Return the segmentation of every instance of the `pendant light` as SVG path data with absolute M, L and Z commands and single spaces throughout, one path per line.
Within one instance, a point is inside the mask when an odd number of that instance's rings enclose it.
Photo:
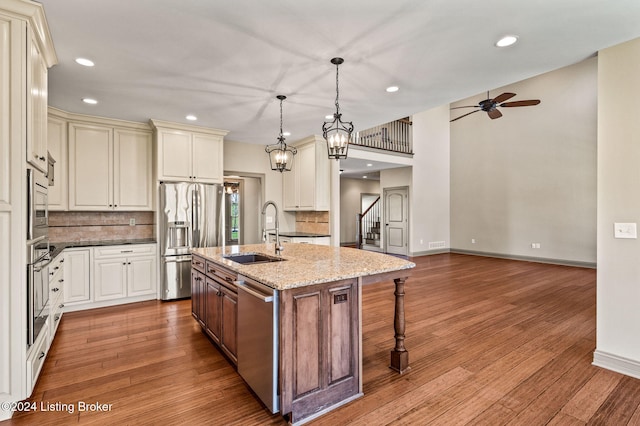
M 352 122 L 342 122 L 339 107 L 339 91 L 338 66 L 344 62 L 343 58 L 334 58 L 330 60 L 332 64 L 336 65 L 336 98 L 335 103 L 336 111 L 333 116 L 333 121 L 324 123 L 322 127 L 323 136 L 327 143 L 328 155 L 329 158 L 338 160 L 347 158 L 348 147 L 351 140 L 351 136 L 353 131 L 353 126 Z
M 269 155 L 271 170 L 282 172 L 287 171 L 291 171 L 293 163 L 293 158 L 297 153 L 297 149 L 290 147 L 288 147 L 283 136 L 282 123 L 282 107 L 283 101 L 287 97 L 283 95 L 278 95 L 276 98 L 280 100 L 280 132 L 278 138 L 278 143 L 266 146 L 265 150 Z

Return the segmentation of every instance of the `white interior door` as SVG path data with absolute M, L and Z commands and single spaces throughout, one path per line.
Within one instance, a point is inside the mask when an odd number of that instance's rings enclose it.
M 391 254 L 408 255 L 408 187 L 384 189 L 384 209 L 385 213 L 384 220 L 385 225 L 384 238 L 385 252 Z

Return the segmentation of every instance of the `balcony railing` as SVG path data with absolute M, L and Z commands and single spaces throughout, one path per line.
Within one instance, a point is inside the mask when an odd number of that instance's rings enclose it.
M 412 145 L 412 123 L 408 117 L 358 132 L 351 145 L 378 149 L 388 151 L 407 154 L 413 154 Z

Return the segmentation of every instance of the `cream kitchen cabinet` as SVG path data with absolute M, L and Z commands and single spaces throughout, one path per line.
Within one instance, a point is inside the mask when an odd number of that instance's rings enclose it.
M 330 164 L 327 156 L 325 143 L 323 139 L 313 135 L 293 145 L 297 148 L 298 152 L 294 158 L 294 162 L 291 172 L 283 173 L 283 202 L 285 211 L 328 211 L 330 207 Z
M 161 181 L 191 181 L 207 183 L 223 183 L 223 140 L 228 131 L 151 120 L 151 124 L 154 129 L 154 136 L 157 153 L 157 178 Z
M 58 110 L 49 107 L 49 113 L 47 123 L 47 143 L 48 151 L 55 161 L 54 168 L 54 184 L 48 188 L 48 206 L 49 210 L 68 210 L 67 164 L 67 120 L 57 114 Z
M 27 95 L 27 123 L 29 123 L 29 130 L 27 133 L 27 162 L 46 174 L 47 166 L 47 124 L 48 82 L 48 71 L 46 63 L 34 33 L 29 33 L 32 34 L 28 39 L 28 46 L 27 77 L 30 88 Z
M 135 128 L 111 126 L 84 122 L 69 122 L 69 210 L 105 210 L 144 211 L 153 210 L 152 141 L 151 132 Z
M 156 244 L 146 244 L 142 245 L 130 245 L 98 247 L 94 248 L 94 275 L 95 301 L 99 301 L 156 294 L 156 273 L 157 265 L 155 249 Z
M 50 344 L 52 343 L 63 313 L 64 303 L 64 299 L 63 295 L 64 291 L 64 254 L 60 254 L 49 264 L 49 298 L 50 314 L 48 319 L 49 325 L 49 336 Z
M 91 302 L 90 280 L 91 260 L 91 248 L 69 248 L 64 250 L 64 269 L 63 302 L 66 307 Z

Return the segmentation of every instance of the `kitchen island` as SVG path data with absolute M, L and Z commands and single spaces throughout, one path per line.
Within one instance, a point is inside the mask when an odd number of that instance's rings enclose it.
M 344 404 L 362 395 L 362 365 L 361 294 L 363 285 L 382 281 L 395 282 L 395 347 L 391 350 L 390 367 L 402 374 L 408 369 L 408 353 L 404 345 L 405 331 L 404 308 L 404 284 L 415 264 L 400 258 L 362 250 L 306 244 L 285 244 L 281 255 L 276 257 L 274 243 L 252 245 L 218 247 L 193 249 L 192 276 L 195 317 L 199 319 L 204 331 L 209 329 L 207 318 L 221 330 L 218 334 L 207 332 L 233 362 L 237 360 L 239 373 L 244 376 L 241 370 L 243 353 L 241 345 L 236 348 L 234 335 L 240 343 L 247 331 L 233 323 L 233 315 L 242 312 L 242 299 L 233 295 L 233 279 L 237 286 L 243 286 L 241 280 L 256 281 L 272 290 L 277 328 L 275 332 L 275 370 L 278 393 L 276 408 L 292 423 L 303 423 Z M 246 260 L 256 254 L 266 255 L 267 259 L 248 264 L 237 263 Z M 215 318 L 209 318 L 209 311 L 222 309 L 223 313 Z M 222 305 L 205 291 L 210 287 L 221 300 Z M 222 320 L 231 323 L 225 329 L 217 326 Z M 207 309 L 207 300 L 212 300 L 216 307 Z M 238 314 L 238 324 L 242 324 L 242 315 Z M 197 288 L 204 281 L 210 285 Z M 260 321 L 255 323 L 255 328 L 262 326 Z

